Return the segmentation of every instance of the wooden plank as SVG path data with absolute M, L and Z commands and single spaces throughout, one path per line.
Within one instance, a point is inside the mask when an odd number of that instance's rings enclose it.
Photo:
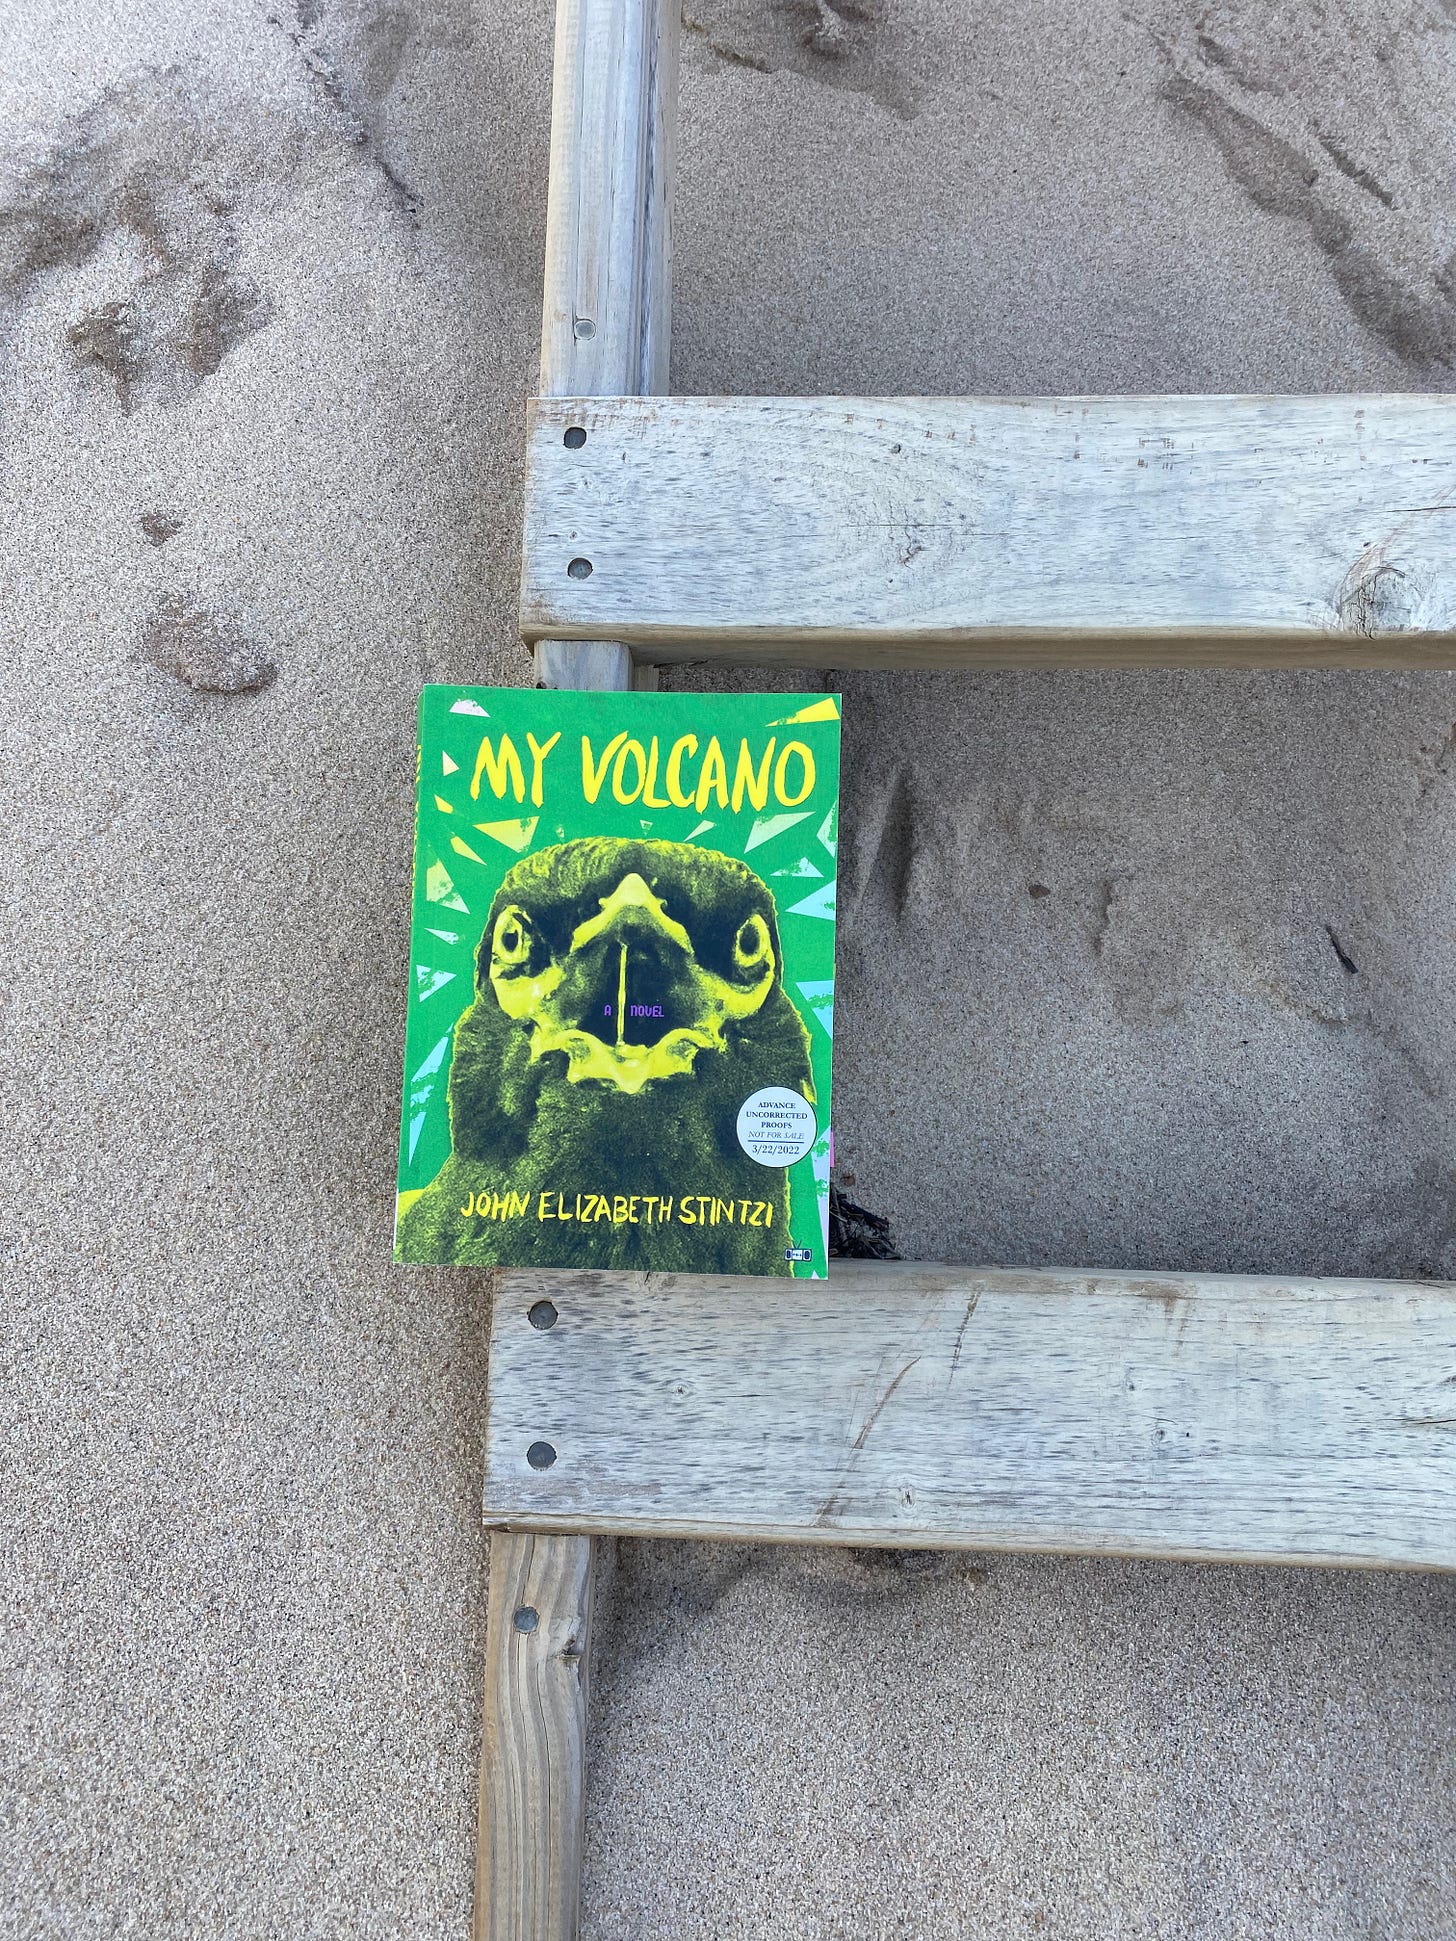
M 521 617 L 523 637 L 611 637 L 655 661 L 716 657 L 854 666 L 976 664 L 1419 666 L 1456 664 L 1456 396 L 1383 396 L 1000 399 L 543 399 L 532 408 Z
M 540 389 L 545 397 L 660 392 L 667 386 L 670 321 L 671 197 L 675 138 L 678 23 L 675 0 L 557 0 Z
M 588 1659 L 593 1585 L 592 1540 L 581 1536 L 502 1534 L 491 1537 L 487 1665 L 474 1927 L 476 1941 L 576 1941 L 582 1842 Z
M 616 642 L 574 641 L 540 641 L 535 646 L 536 686 L 546 688 L 609 691 L 658 691 L 660 671 L 655 663 L 635 663 L 628 649 Z
M 670 209 L 678 27 L 676 0 L 557 0 L 551 152 L 540 381 L 543 393 L 635 392 L 666 387 L 669 327 Z M 586 1731 L 586 1683 L 596 1545 L 588 1535 L 499 1535 L 492 1537 L 474 1929 L 477 1941 L 575 1941 L 578 1926 Z M 607 637 L 538 642 L 534 655 L 538 686 L 630 690 L 635 674 L 628 649 Z
M 1108 1274 L 836 1263 L 828 1283 L 661 1276 L 511 1274 L 493 1316 L 486 1508 L 490 1525 L 666 1536 L 1076 1552 L 1293 1563 L 1456 1568 L 1456 1285 Z M 558 1313 L 554 1326 L 527 1317 L 545 1299 Z M 555 1452 L 546 1468 L 526 1458 L 535 1443 Z
M 553 101 L 540 378 L 542 395 L 634 394 L 666 389 L 670 330 L 671 208 L 679 31 L 676 0 L 557 0 Z M 535 676 L 538 687 L 631 688 L 631 664 L 626 649 L 605 635 L 551 641 L 548 630 L 536 636 Z
M 537 643 L 534 650 L 535 685 L 540 688 L 606 691 L 631 691 L 634 687 L 634 664 L 629 650 L 621 644 L 607 641 L 570 641 L 546 640 Z

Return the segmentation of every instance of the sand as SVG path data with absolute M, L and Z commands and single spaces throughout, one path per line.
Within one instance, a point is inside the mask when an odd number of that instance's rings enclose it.
M 13 1211 L 6 1230 L 2 1933 L 20 1936 L 462 1936 L 468 1927 L 485 1547 L 477 1526 L 486 1276 L 388 1265 L 404 973 L 414 697 L 423 679 L 525 679 L 515 628 L 522 404 L 535 360 L 550 70 L 546 7 L 78 3 L 10 12 L 0 66 L 5 808 L 11 865 L 4 1087 Z M 1456 681 L 1447 675 L 849 676 L 837 1134 L 844 1176 L 922 1258 L 1456 1275 L 1451 1079 L 1456 1047 Z M 1317 1937 L 1433 1941 L 1453 1935 L 1453 1586 L 1437 1578 L 624 1545 L 600 1634 L 585 1937 Z M 1456 381 L 1456 13 L 1436 0 L 1309 6 L 892 4 L 883 16 L 692 0 L 685 52 L 674 384 L 686 391 L 1000 392 L 1450 388 Z

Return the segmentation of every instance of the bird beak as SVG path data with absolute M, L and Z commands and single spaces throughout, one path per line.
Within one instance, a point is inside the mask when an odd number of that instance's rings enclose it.
M 674 920 L 643 877 L 634 872 L 625 876 L 612 892 L 601 900 L 598 913 L 577 927 L 563 966 L 562 984 L 554 995 L 554 1012 L 621 1053 L 629 1046 L 650 1047 L 676 1029 L 691 1029 L 701 1025 L 703 1006 L 692 942 L 686 929 Z
M 555 1049 L 567 1053 L 570 1080 L 596 1079 L 633 1094 L 651 1080 L 690 1071 L 698 1052 L 722 1049 L 724 1023 L 756 1012 L 772 987 L 775 968 L 770 960 L 760 981 L 751 990 L 735 986 L 698 964 L 690 936 L 638 872 L 627 874 L 572 935 L 569 951 L 551 977 L 551 989 L 535 988 L 528 1012 L 518 1001 L 525 993 L 497 988 L 497 998 L 511 1015 L 531 1017 L 533 1058 Z
M 649 934 L 655 932 L 680 946 L 688 954 L 692 953 L 691 941 L 686 930 L 668 916 L 664 905 L 640 874 L 634 872 L 625 876 L 609 897 L 602 900 L 599 914 L 579 926 L 572 936 L 571 949 L 575 951 L 588 945 L 604 934 Z

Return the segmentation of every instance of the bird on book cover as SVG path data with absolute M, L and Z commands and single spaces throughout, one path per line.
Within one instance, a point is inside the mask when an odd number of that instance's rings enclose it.
M 788 1171 L 752 1160 L 739 1143 L 736 1118 L 745 1100 L 764 1087 L 785 1086 L 814 1101 L 808 1031 L 784 989 L 776 908 L 768 885 L 736 857 L 680 843 L 600 837 L 577 840 L 527 856 L 508 872 L 494 900 L 477 951 L 475 1000 L 456 1026 L 448 1096 L 452 1155 L 401 1220 L 396 1257 L 411 1261 L 788 1275 L 790 1236 Z M 480 1217 L 508 1207 L 522 1208 L 517 1217 Z M 637 1218 L 617 1220 L 624 1197 Z

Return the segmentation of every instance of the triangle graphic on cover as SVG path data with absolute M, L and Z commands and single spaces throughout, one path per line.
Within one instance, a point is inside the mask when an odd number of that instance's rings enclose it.
M 809 1005 L 818 1021 L 832 1040 L 833 1034 L 833 980 L 798 981 L 797 988 Z
M 799 903 L 790 907 L 789 913 L 833 921 L 836 913 L 836 882 L 829 880 Z
M 789 716 L 767 724 L 771 726 L 784 726 L 823 721 L 831 721 L 840 719 L 835 696 L 825 696 Z
M 746 853 L 775 838 L 808 817 L 811 811 L 800 811 L 756 818 L 745 846 Z
M 432 857 L 426 870 L 425 891 L 427 900 L 469 915 L 469 908 L 455 890 L 453 881 L 445 867 L 439 860 Z
M 410 1103 L 422 1109 L 427 1102 L 452 1034 L 447 1032 L 438 1042 L 416 1070 L 411 1083 Z
M 482 833 L 517 853 L 521 853 L 530 845 L 539 821 L 539 816 L 523 820 L 515 820 L 473 825 Z

